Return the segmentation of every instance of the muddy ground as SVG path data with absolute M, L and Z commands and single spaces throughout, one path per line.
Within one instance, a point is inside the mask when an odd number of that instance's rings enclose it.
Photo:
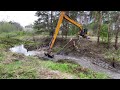
M 103 61 L 110 64 L 111 66 L 115 68 L 120 69 L 120 62 L 114 61 L 113 58 L 109 59 L 104 58 L 104 52 L 108 51 L 107 50 L 107 44 L 105 43 L 100 43 L 100 45 L 96 45 L 98 44 L 94 41 L 89 40 L 82 38 L 81 37 L 78 41 L 77 37 L 75 40 L 75 38 L 73 39 L 72 40 L 64 49 L 62 49 L 70 40 L 71 39 L 62 38 L 64 39 L 60 38 L 57 38 L 54 45 L 53 44 L 52 52 L 56 54 L 63 55 L 73 56 L 78 57 L 89 57 L 94 59 Z M 51 38 L 50 37 L 40 38 L 36 38 L 38 37 L 34 38 L 34 40 L 32 39 L 29 40 L 31 41 L 40 42 L 40 44 L 34 45 L 25 45 L 25 48 L 27 48 L 27 50 L 34 50 L 38 49 L 41 50 L 41 48 L 45 48 L 47 49 L 51 40 Z M 112 46 L 111 44 L 110 49 L 114 49 L 113 44 Z
M 104 58 L 104 53 L 107 49 L 107 44 L 103 43 L 102 43 L 98 46 L 96 42 L 94 41 L 89 40 L 81 38 L 79 40 L 77 39 L 72 39 L 72 40 L 61 52 L 60 50 L 68 43 L 70 39 L 67 39 L 57 38 L 53 47 L 53 53 L 55 53 L 57 58 L 57 56 L 57 55 L 61 55 L 58 58 L 61 57 L 63 58 L 61 59 L 69 59 L 74 60 L 80 64 L 82 64 L 83 67 L 90 68 L 94 70 L 100 72 L 98 71 L 106 72 L 111 75 L 111 77 L 116 79 L 120 77 L 120 70 L 119 72 L 120 67 L 120 63 L 112 60 L 112 57 L 111 60 Z M 41 48 L 48 48 L 48 46 L 51 40 L 51 38 L 47 38 L 49 37 L 45 38 L 35 38 L 35 41 L 38 42 L 42 42 L 42 43 L 36 46 L 32 46 L 26 45 L 25 47 L 29 50 L 39 50 L 37 49 L 41 50 Z M 111 49 L 115 49 L 111 46 L 110 47 Z M 87 65 L 89 64 L 91 63 L 91 65 Z M 100 69 L 103 68 L 105 69 Z M 107 71 L 110 70 L 112 71 Z M 99 69 L 98 67 L 99 65 Z M 107 69 L 109 70 L 106 70 Z

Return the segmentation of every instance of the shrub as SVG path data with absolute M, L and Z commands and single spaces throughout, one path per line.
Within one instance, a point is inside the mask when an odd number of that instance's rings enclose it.
M 0 32 L 7 32 L 5 33 L 16 31 L 18 30 L 17 27 L 14 26 L 14 25 L 7 22 L 0 22 Z

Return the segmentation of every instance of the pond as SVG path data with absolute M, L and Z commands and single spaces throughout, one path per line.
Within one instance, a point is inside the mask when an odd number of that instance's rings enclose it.
M 23 44 L 21 45 L 15 46 L 9 49 L 11 52 L 23 54 L 26 56 L 34 56 L 40 54 L 40 52 L 38 51 L 29 51 L 25 48 Z

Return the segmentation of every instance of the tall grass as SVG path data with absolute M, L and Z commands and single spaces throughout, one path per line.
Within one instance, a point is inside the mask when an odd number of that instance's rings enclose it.
M 8 33 L 9 32 L 17 31 L 18 30 L 17 27 L 16 27 L 13 25 L 7 22 L 2 22 L 4 23 L 0 23 L 0 31 L 1 33 L 4 32 Z

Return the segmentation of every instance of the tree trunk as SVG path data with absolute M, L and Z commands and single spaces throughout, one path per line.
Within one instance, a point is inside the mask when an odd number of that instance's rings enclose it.
M 62 31 L 62 41 L 63 39 L 63 29 Z
M 108 25 L 108 50 L 110 46 L 110 22 Z
M 109 50 L 110 46 L 110 27 L 111 23 L 110 18 L 110 14 L 108 10 L 108 37 L 107 35 L 108 39 L 108 43 L 107 47 Z
M 65 23 L 66 29 L 65 27 L 66 31 L 66 40 L 67 38 L 68 33 L 69 25 L 68 21 L 66 22 Z M 69 15 L 69 11 L 66 11 L 66 15 L 70 16 Z
M 92 12 L 94 13 L 94 19 L 95 17 L 94 23 L 96 23 L 97 19 L 97 11 Z
M 99 11 L 98 14 L 99 12 L 99 22 L 98 31 L 97 35 L 98 35 L 97 43 L 99 46 L 100 38 L 100 33 L 102 20 L 102 14 L 101 13 L 103 12 Z
M 50 29 L 49 20 L 49 15 L 47 15 L 47 29 L 50 33 Z
M 50 28 L 51 26 L 50 30 L 50 34 L 52 37 L 54 32 L 53 27 L 53 11 L 51 11 L 51 23 Z
M 65 20 L 63 20 L 63 24 L 62 33 L 62 40 L 63 40 L 65 33 L 65 28 L 64 30 L 65 24 Z
M 67 38 L 69 26 L 68 28 L 68 21 L 66 24 L 66 40 Z
M 116 31 L 115 42 L 115 48 L 117 51 L 118 47 L 118 41 L 119 29 L 119 25 Z

